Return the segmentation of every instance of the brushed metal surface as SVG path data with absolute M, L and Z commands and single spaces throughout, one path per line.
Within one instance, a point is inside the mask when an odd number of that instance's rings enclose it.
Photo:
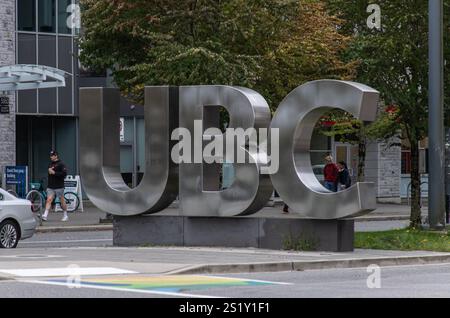
M 120 172 L 119 114 L 119 93 L 116 89 L 86 88 L 80 90 L 80 163 L 83 182 L 88 196 L 95 205 L 106 212 L 121 216 L 156 213 L 165 209 L 177 196 L 179 187 L 180 213 L 185 216 L 227 217 L 249 215 L 257 212 L 264 207 L 271 195 L 274 187 L 293 212 L 304 218 L 331 220 L 363 215 L 376 208 L 376 194 L 373 183 L 359 183 L 342 192 L 333 193 L 325 189 L 314 175 L 310 158 L 310 142 L 315 125 L 321 116 L 331 109 L 340 108 L 365 121 L 373 121 L 376 117 L 379 92 L 359 83 L 330 80 L 308 82 L 291 92 L 280 105 L 270 127 L 279 131 L 279 153 L 280 163 L 278 173 L 269 176 L 260 173 L 262 168 L 267 165 L 267 155 L 261 151 L 250 137 L 236 146 L 243 149 L 248 159 L 247 163 L 235 163 L 235 181 L 229 188 L 221 191 L 206 191 L 203 182 L 209 178 L 217 178 L 218 174 L 214 169 L 205 169 L 204 163 L 195 162 L 195 157 L 202 156 L 205 140 L 210 140 L 201 127 L 200 134 L 196 134 L 194 122 L 203 120 L 205 107 L 223 106 L 230 114 L 230 128 L 268 128 L 270 124 L 270 110 L 264 98 L 256 92 L 246 88 L 223 86 L 146 87 L 145 126 L 146 165 L 144 178 L 136 189 L 131 189 L 124 183 Z M 170 140 L 172 131 L 179 127 L 186 128 L 196 140 L 193 141 L 192 163 L 182 163 L 178 166 L 171 160 L 170 155 L 174 142 Z M 237 150 L 231 156 L 224 147 L 224 159 L 237 161 Z M 227 145 L 230 138 L 225 134 L 220 136 Z
M 145 173 L 140 184 L 134 189 L 130 189 L 124 182 L 120 172 L 119 104 L 120 95 L 118 90 L 107 88 L 80 88 L 80 167 L 83 184 L 90 200 L 100 209 L 114 215 L 127 216 L 159 212 L 169 206 L 177 196 L 178 190 L 178 174 L 177 167 L 170 159 L 170 133 L 177 125 L 178 90 L 167 87 L 145 87 Z
M 260 174 L 261 167 L 267 163 L 263 161 L 264 156 L 258 156 L 253 147 L 245 150 L 250 160 L 246 163 L 234 163 L 235 177 L 234 183 L 228 188 L 222 191 L 205 191 L 203 185 L 204 176 L 209 170 L 203 168 L 203 163 L 180 163 L 180 206 L 181 214 L 185 216 L 218 216 L 223 217 L 253 214 L 262 209 L 270 198 L 273 190 L 269 176 Z M 194 137 L 194 121 L 203 119 L 204 107 L 221 106 L 228 111 L 230 118 L 230 128 L 241 128 L 245 130 L 249 128 L 269 128 L 271 116 L 269 106 L 262 96 L 256 92 L 246 88 L 223 86 L 187 86 L 180 88 L 180 126 L 189 130 Z M 193 142 L 201 147 L 203 141 L 203 136 L 202 139 Z M 249 142 L 237 146 L 245 149 Z M 224 157 L 230 157 L 225 148 Z M 225 133 L 224 140 L 225 145 L 228 141 Z M 233 156 L 232 160 L 236 161 L 237 157 Z
M 327 112 L 332 109 L 341 109 L 364 121 L 374 121 L 376 117 L 379 93 L 370 87 L 356 83 L 332 80 L 320 80 L 307 83 L 295 89 L 283 100 L 273 118 L 271 128 L 278 128 L 280 136 L 280 167 L 278 173 L 271 175 L 272 183 L 281 197 L 289 206 L 292 211 L 302 217 L 327 220 L 359 216 L 370 212 L 376 209 L 376 192 L 373 183 L 358 183 L 345 191 L 333 193 L 324 188 L 314 174 L 311 163 L 310 152 L 310 144 L 314 128 L 318 120 Z

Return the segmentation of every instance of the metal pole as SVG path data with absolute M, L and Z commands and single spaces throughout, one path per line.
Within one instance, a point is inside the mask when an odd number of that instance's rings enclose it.
M 137 167 L 138 163 L 137 156 L 137 129 L 136 116 L 134 116 L 133 119 L 133 136 L 132 155 L 133 164 L 132 187 L 136 189 L 138 182 L 138 174 Z
M 442 229 L 445 225 L 445 183 L 444 179 L 445 175 L 444 134 L 443 90 L 444 92 L 443 78 L 443 0 L 429 0 L 429 165 L 430 169 L 429 174 L 429 221 L 431 229 Z

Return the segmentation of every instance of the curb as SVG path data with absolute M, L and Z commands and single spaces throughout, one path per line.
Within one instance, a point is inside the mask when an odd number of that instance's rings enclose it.
M 374 216 L 364 217 L 354 218 L 355 222 L 366 222 L 385 221 L 408 221 L 410 220 L 410 216 L 406 216 L 399 215 L 401 216 Z
M 334 260 L 324 261 L 298 261 L 290 262 L 268 263 L 227 264 L 195 265 L 183 269 L 167 273 L 167 275 L 182 275 L 205 274 L 219 274 L 242 273 L 273 272 L 303 271 L 310 270 L 337 269 L 365 268 L 371 265 L 376 265 L 381 267 L 392 266 L 418 265 L 433 264 L 450 263 L 450 253 L 447 255 L 420 256 L 387 257 L 383 258 L 355 259 Z
M 37 228 L 35 233 L 50 233 L 71 232 L 76 232 L 99 231 L 108 231 L 113 230 L 113 224 L 108 224 L 106 225 L 85 225 L 75 226 L 45 227 Z M 366 222 L 387 221 L 407 221 L 411 218 L 408 216 L 393 216 L 387 217 L 381 216 L 379 217 L 366 217 L 356 218 L 354 222 Z
M 85 225 L 83 226 L 75 226 L 53 227 L 45 227 L 37 228 L 35 233 L 52 233 L 71 232 L 77 232 L 98 231 L 109 231 L 113 229 L 113 225 Z

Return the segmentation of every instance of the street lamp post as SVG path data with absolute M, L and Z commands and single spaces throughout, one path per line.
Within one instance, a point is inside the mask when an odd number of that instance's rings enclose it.
M 443 50 L 443 0 L 429 0 L 429 165 L 430 169 L 429 174 L 429 221 L 431 229 L 442 229 L 445 225 L 445 167 L 444 126 L 443 94 L 444 88 L 443 81 L 444 83 L 443 71 L 444 67 Z

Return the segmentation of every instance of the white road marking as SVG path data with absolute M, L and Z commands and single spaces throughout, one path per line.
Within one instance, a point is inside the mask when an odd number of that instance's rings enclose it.
M 419 264 L 413 265 L 415 264 L 405 265 L 395 265 L 385 266 L 381 265 L 380 267 L 383 269 L 384 268 L 392 269 L 400 267 L 428 267 L 435 266 L 433 267 L 440 266 L 450 266 L 450 263 L 436 263 L 434 264 Z M 365 267 L 364 267 L 362 268 L 367 268 Z
M 25 254 L 21 255 L 4 255 L 0 256 L 0 258 L 10 258 L 27 259 L 40 259 L 59 258 L 63 258 L 66 256 L 56 255 L 34 255 Z
M 219 276 L 200 275 L 196 275 L 196 276 L 203 277 L 214 278 L 228 280 L 242 280 L 251 282 L 268 284 L 277 285 L 293 285 L 293 283 L 276 282 L 263 280 L 259 280 L 244 278 L 225 277 Z
M 29 244 L 44 244 L 67 243 L 75 243 L 94 242 L 111 242 L 114 240 L 112 239 L 92 239 L 90 240 L 68 240 L 50 241 L 35 241 L 23 242 L 19 243 L 22 245 Z
M 413 268 L 420 267 L 429 267 L 446 266 L 450 266 L 450 263 L 431 263 L 429 264 L 419 264 L 399 265 L 388 265 L 390 266 L 379 265 L 381 269 L 395 269 L 407 267 Z M 324 270 L 322 271 L 331 270 L 359 270 L 361 269 L 366 270 L 367 266 L 365 267 L 358 267 L 338 268 L 326 268 L 322 269 L 306 270 L 304 271 L 319 271 Z M 373 265 L 377 265 L 377 259 L 373 259 Z
M 172 292 L 154 291 L 133 289 L 121 288 L 110 287 L 104 286 L 77 284 L 57 282 L 44 281 L 28 280 L 19 280 L 16 282 L 20 282 L 34 284 L 50 285 L 67 287 L 68 288 L 78 288 L 76 287 L 95 289 L 113 291 L 131 292 L 138 293 L 159 295 L 180 297 L 185 298 L 224 298 L 222 297 L 199 295 L 189 294 Z
M 14 270 L 8 269 L 0 269 L 0 273 L 4 273 L 18 277 L 53 277 L 76 276 L 74 275 L 81 276 L 106 275 L 125 274 L 137 274 L 137 272 L 121 269 L 109 267 L 87 268 L 72 268 L 69 267 L 65 268 L 47 268 L 25 269 L 18 269 Z

